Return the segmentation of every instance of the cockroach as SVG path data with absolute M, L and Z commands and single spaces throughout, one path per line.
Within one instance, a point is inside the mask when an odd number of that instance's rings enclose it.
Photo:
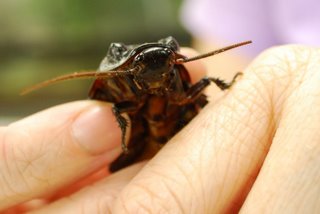
M 196 83 L 191 85 L 190 75 L 183 64 L 189 62 L 217 54 L 241 46 L 251 43 L 251 41 L 247 41 L 235 44 L 204 54 L 194 57 L 188 58 L 179 53 L 179 43 L 172 37 L 168 37 L 155 42 L 136 45 L 126 45 L 122 43 L 112 43 L 109 48 L 106 56 L 102 61 L 97 71 L 78 72 L 57 77 L 53 79 L 45 81 L 29 88 L 22 92 L 24 94 L 47 85 L 65 80 L 83 78 L 95 78 L 89 93 L 89 98 L 113 103 L 112 111 L 122 132 L 122 153 L 111 165 L 109 170 L 113 172 L 125 167 L 140 159 L 143 154 L 149 153 L 152 149 L 154 153 L 173 136 L 189 123 L 208 102 L 203 90 L 211 83 L 216 84 L 221 90 L 225 90 L 229 88 L 234 84 L 236 79 L 241 73 L 239 72 L 234 76 L 231 82 L 226 82 L 218 78 L 210 77 L 205 77 Z M 125 113 L 129 116 L 131 124 L 131 133 L 127 142 L 126 140 L 126 134 L 129 122 L 123 115 Z

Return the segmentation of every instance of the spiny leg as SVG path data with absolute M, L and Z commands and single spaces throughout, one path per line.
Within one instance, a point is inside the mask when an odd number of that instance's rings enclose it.
M 227 83 L 225 81 L 218 78 L 208 77 L 209 80 L 217 85 L 221 90 L 225 90 L 230 88 L 236 81 L 237 77 L 243 74 L 242 72 L 237 72 L 233 78 L 231 82 Z
M 126 144 L 126 138 L 125 140 L 127 128 L 129 124 L 129 123 L 126 118 L 121 115 L 122 113 L 126 113 L 134 110 L 137 108 L 135 103 L 124 101 L 126 102 L 122 102 L 114 104 L 112 108 L 113 113 L 115 116 L 121 130 L 122 134 L 121 143 L 122 149 L 124 153 L 128 153 L 129 152 L 128 148 Z
M 129 148 L 129 152 L 127 153 L 124 152 L 120 154 L 120 155 L 117 159 L 112 162 L 109 168 L 110 172 L 115 172 L 121 169 L 134 163 L 141 155 L 144 151 L 146 146 L 146 142 L 143 135 L 141 136 L 139 136 L 130 140 Z
M 211 82 L 215 83 L 221 90 L 225 90 L 228 89 L 235 83 L 238 76 L 242 75 L 241 71 L 240 73 L 239 71 L 233 78 L 231 82 L 227 83 L 225 81 L 218 78 L 209 77 L 205 77 L 193 85 L 188 90 L 186 93 L 186 95 L 182 100 L 176 101 L 175 102 L 180 105 L 182 105 L 193 102 L 196 99 L 200 96 L 205 88 L 210 85 Z
M 122 133 L 121 142 L 121 144 L 123 152 L 128 153 L 128 149 L 126 144 L 125 141 L 126 131 L 128 126 L 128 122 L 121 114 L 118 108 L 114 106 L 112 109 L 120 128 Z

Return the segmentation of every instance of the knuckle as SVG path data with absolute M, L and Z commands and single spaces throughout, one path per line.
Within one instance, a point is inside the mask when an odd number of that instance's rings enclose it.
M 157 199 L 156 200 L 156 195 L 152 193 L 153 192 L 149 190 L 145 187 L 143 185 L 135 184 L 135 185 L 131 187 L 129 191 L 126 191 L 126 194 L 121 194 L 118 199 L 119 205 L 120 210 L 124 213 L 151 213 L 151 210 L 155 210 L 154 211 L 158 208 L 159 204 L 156 205 L 154 204 Z
M 310 47 L 301 45 L 285 45 L 283 46 L 277 46 L 266 50 L 259 55 L 250 67 L 252 71 L 253 70 L 259 75 L 265 74 L 266 69 L 269 71 L 273 71 L 268 73 L 275 77 L 292 76 L 301 71 L 305 68 L 311 63 L 315 61 L 319 62 L 320 50 L 315 48 Z
M 103 189 L 100 191 L 96 192 L 97 193 L 92 195 L 94 196 L 90 198 L 87 202 L 85 207 L 88 212 L 86 213 L 92 213 L 93 209 L 97 211 L 93 213 L 113 213 L 111 212 L 114 202 L 116 200 L 118 196 L 118 191 L 113 191 L 109 189 Z M 93 186 L 92 188 L 94 192 L 95 192 L 97 187 Z M 95 203 L 92 203 L 92 201 L 95 201 Z
M 248 78 L 252 89 L 254 89 L 260 93 L 264 98 L 269 97 L 271 102 L 275 105 L 281 106 L 285 99 L 287 97 L 304 82 L 311 79 L 310 76 L 314 75 L 315 71 L 320 69 L 311 69 L 315 66 L 319 68 L 320 64 L 320 49 L 318 49 L 301 45 L 285 45 L 283 46 L 279 46 L 268 49 L 259 55 L 247 69 Z
M 160 172 L 156 172 L 152 171 L 152 175 L 149 177 L 159 177 L 156 179 L 149 178 L 151 179 L 149 181 L 145 179 L 136 181 L 131 187 L 131 188 L 120 195 L 118 201 L 122 210 L 127 213 L 188 213 L 188 210 L 193 208 L 197 209 L 200 207 L 189 207 L 189 205 L 194 203 L 187 203 L 196 199 L 192 195 L 200 195 L 195 193 L 194 194 L 194 189 L 190 185 L 191 181 L 185 176 L 185 172 L 181 169 L 177 169 L 178 177 L 176 173 L 174 177 L 172 176 L 165 175 Z M 180 194 L 183 192 L 185 193 L 184 195 Z M 155 183 L 154 181 L 158 181 Z

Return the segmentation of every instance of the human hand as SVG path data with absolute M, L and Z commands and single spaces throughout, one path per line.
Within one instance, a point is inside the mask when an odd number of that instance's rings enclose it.
M 34 210 L 41 207 L 47 211 L 52 210 L 46 206 L 56 200 L 63 201 L 71 195 L 86 186 L 90 186 L 97 181 L 108 176 L 109 164 L 121 153 L 120 138 L 120 130 L 111 109 L 111 104 L 95 101 L 79 101 L 51 108 L 11 124 L 6 127 L 0 127 L 0 213 L 19 213 Z M 89 195 L 90 201 L 96 194 L 97 201 L 90 202 L 94 209 L 98 202 L 102 203 L 101 194 L 107 200 L 106 205 L 110 205 L 111 200 L 116 191 L 135 174 L 130 171 L 108 178 L 107 184 L 103 180 L 101 185 L 96 185 L 98 189 Z M 205 70 L 201 63 L 191 62 L 187 67 L 196 72 L 192 75 L 193 83 L 204 75 Z M 184 55 L 195 55 L 195 52 L 189 49 L 184 49 Z M 78 208 L 82 208 L 82 203 L 78 203 L 76 209 L 71 209 L 72 213 L 77 212 Z M 52 212 L 57 211 L 53 207 Z
M 238 213 L 318 213 L 320 209 L 320 130 L 320 50 L 301 46 L 285 46 L 268 50 L 259 57 L 247 68 L 242 77 L 226 96 L 216 102 L 208 104 L 192 122 L 172 139 L 134 178 L 122 191 L 114 206 L 115 213 L 123 211 L 130 213 Z
M 314 212 L 319 209 L 320 188 L 318 184 L 320 176 L 319 164 L 320 120 L 320 51 L 311 48 L 291 46 L 271 49 L 262 55 L 246 70 L 245 74 L 231 90 L 217 102 L 208 104 L 193 121 L 164 146 L 156 156 L 146 164 L 136 164 L 107 177 L 105 172 L 95 176 L 88 176 L 109 164 L 120 152 L 120 133 L 112 117 L 108 104 L 89 102 L 80 102 L 52 109 L 26 119 L 13 125 L 9 128 L 2 128 L 0 134 L 2 157 L 0 168 L 1 173 L 0 188 L 0 208 L 5 208 L 33 198 L 46 196 L 39 213 L 85 213 L 106 212 L 123 213 L 159 212 L 178 213 L 202 213 L 245 212 L 273 211 L 281 212 L 285 211 Z M 79 136 L 93 143 L 88 146 L 81 146 L 72 136 L 72 125 L 78 116 L 90 107 L 101 109 L 95 111 L 90 129 L 91 137 Z M 66 186 L 71 187 L 74 191 L 65 191 L 53 197 L 49 195 Z M 88 177 L 75 188 L 71 184 L 83 177 Z M 116 133 L 108 137 L 102 128 Z M 194 73 L 200 67 L 193 67 L 190 71 Z M 84 121 L 80 128 L 88 127 Z M 53 204 L 49 199 L 57 199 Z M 92 142 L 95 138 L 100 142 Z M 75 191 L 83 187 L 81 191 Z

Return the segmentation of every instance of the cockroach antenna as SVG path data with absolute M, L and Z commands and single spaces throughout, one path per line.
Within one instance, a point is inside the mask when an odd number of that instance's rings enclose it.
M 176 61 L 177 64 L 181 64 L 189 62 L 212 56 L 226 51 L 232 49 L 242 46 L 252 43 L 252 41 L 247 41 L 243 42 L 235 44 L 219 49 L 203 54 L 194 57 L 186 58 L 178 58 Z
M 62 75 L 39 83 L 23 90 L 20 94 L 20 95 L 24 95 L 39 89 L 56 83 L 73 79 L 82 79 L 97 78 L 95 79 L 104 78 L 110 78 L 118 76 L 122 76 L 127 75 L 132 73 L 136 69 L 130 69 L 132 70 L 118 71 L 86 71 L 76 72 L 69 74 Z
M 59 82 L 73 79 L 77 79 L 96 78 L 96 79 L 103 78 L 110 78 L 118 76 L 123 76 L 134 73 L 136 70 L 136 68 L 134 68 L 130 70 L 112 71 L 91 71 L 75 72 L 71 74 L 62 75 L 55 78 L 44 81 L 38 84 L 32 86 L 23 90 L 20 94 L 20 95 L 24 95 L 36 90 Z M 246 45 L 252 43 L 252 41 L 247 41 L 235 44 L 216 50 L 203 54 L 193 57 L 187 58 L 182 56 L 182 55 L 178 58 L 176 59 L 175 63 L 177 64 L 181 64 L 197 60 L 215 55 L 226 51 L 234 48 Z M 176 54 L 179 55 L 181 54 Z

